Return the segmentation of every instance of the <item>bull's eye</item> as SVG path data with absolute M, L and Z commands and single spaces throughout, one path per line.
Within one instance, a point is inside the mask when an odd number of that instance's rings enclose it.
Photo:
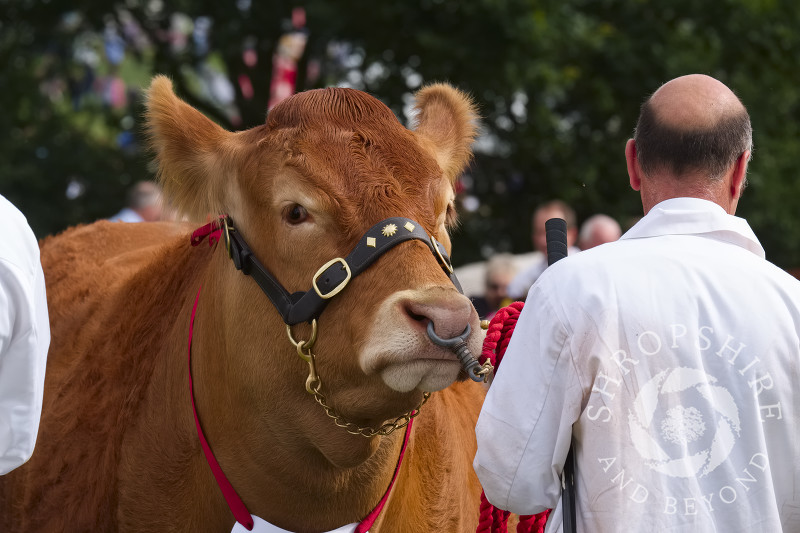
M 445 226 L 450 229 L 458 223 L 458 215 L 455 207 L 453 203 L 449 203 L 446 210 L 445 221 Z
M 286 207 L 283 212 L 283 216 L 285 221 L 290 224 L 295 225 L 305 222 L 308 218 L 309 215 L 307 210 L 302 206 L 298 204 L 293 204 Z

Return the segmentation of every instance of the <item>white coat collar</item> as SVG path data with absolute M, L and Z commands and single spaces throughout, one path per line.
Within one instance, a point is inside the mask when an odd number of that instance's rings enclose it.
M 755 254 L 763 259 L 766 255 L 763 248 L 746 221 L 742 218 L 727 214 L 723 208 L 714 202 L 697 198 L 673 198 L 661 202 L 655 206 L 643 218 L 621 237 L 621 239 L 631 239 L 670 235 L 694 235 L 703 236 L 737 245 Z

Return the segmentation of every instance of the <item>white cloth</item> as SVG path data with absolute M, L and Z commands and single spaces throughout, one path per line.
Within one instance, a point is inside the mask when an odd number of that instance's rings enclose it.
M 548 266 L 546 254 L 540 252 L 536 261 L 532 264 L 520 272 L 516 274 L 507 287 L 507 293 L 512 300 L 524 300 L 530 288 L 544 271 Z M 570 246 L 567 254 L 572 255 L 580 251 L 578 247 Z
M 0 475 L 7 473 L 29 459 L 34 449 L 41 413 L 46 360 L 50 336 L 44 278 L 40 260 L 38 243 L 25 218 L 20 211 L 0 195 L 0 218 L 4 224 L 4 235 L 0 249 Z
M 113 216 L 108 219 L 109 221 L 116 222 L 122 222 L 133 223 L 144 222 L 144 218 L 132 209 L 128 208 L 124 208 Z
M 595 532 L 800 531 L 800 282 L 765 260 L 763 250 L 745 220 L 727 214 L 715 203 L 682 197 L 660 203 L 618 241 L 581 252 L 550 267 L 533 286 L 498 373 L 488 393 L 476 428 L 478 447 L 474 465 L 490 503 L 526 515 L 560 505 L 560 476 L 573 434 L 576 452 L 577 530 Z M 560 531 L 562 518 L 559 506 L 546 531 Z
M 243 526 L 240 523 L 236 522 L 231 533 L 294 533 L 278 527 L 254 515 L 251 515 L 254 522 L 253 529 L 249 531 Z M 356 522 L 336 529 L 329 532 L 330 533 L 353 533 L 358 525 Z

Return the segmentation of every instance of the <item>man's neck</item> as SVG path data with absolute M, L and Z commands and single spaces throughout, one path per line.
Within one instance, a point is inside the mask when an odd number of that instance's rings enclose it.
M 644 213 L 647 214 L 655 205 L 672 198 L 696 198 L 710 201 L 719 205 L 729 214 L 735 214 L 737 200 L 732 200 L 726 192 L 725 181 L 700 183 L 696 179 L 689 177 L 679 179 L 671 177 L 660 176 L 655 178 L 649 178 L 642 180 L 641 195 Z

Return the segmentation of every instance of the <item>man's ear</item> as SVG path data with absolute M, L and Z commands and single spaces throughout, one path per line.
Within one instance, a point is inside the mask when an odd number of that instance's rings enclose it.
M 625 151 L 626 162 L 631 186 L 634 191 L 639 191 L 641 187 L 641 178 L 637 163 L 637 151 L 634 139 L 629 139 L 626 144 Z
M 736 161 L 731 181 L 729 193 L 732 199 L 737 200 L 740 198 L 746 182 L 746 175 L 747 167 L 751 154 L 749 150 L 744 151 Z

